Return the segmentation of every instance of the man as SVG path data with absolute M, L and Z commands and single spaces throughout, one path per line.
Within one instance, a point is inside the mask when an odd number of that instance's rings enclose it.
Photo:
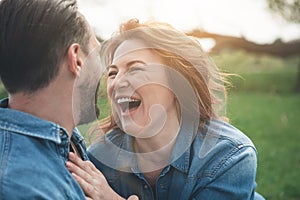
M 96 118 L 95 109 L 95 93 L 99 80 L 101 71 L 99 55 L 100 45 L 85 18 L 78 12 L 76 0 L 0 0 L 0 73 L 1 79 L 10 97 L 0 101 L 0 199 L 85 199 L 85 194 L 65 166 L 70 150 L 86 160 L 85 146 L 83 138 L 75 128 L 78 124 L 91 121 Z

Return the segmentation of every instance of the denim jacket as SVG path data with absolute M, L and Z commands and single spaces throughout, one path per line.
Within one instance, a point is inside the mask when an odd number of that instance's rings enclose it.
M 85 196 L 79 185 L 69 172 L 65 166 L 65 162 L 67 161 L 70 143 L 69 137 L 65 129 L 56 124 L 36 117 L 28 114 L 7 108 L 8 100 L 6 99 L 0 102 L 0 199 L 6 199 L 11 200 L 18 199 L 48 199 L 63 200 L 68 199 L 72 200 L 79 199 L 85 199 Z M 88 159 L 85 144 L 83 138 L 75 128 L 71 140 L 81 153 L 84 159 Z
M 204 131 L 198 131 L 194 134 L 189 134 L 187 130 L 181 130 L 178 137 L 172 152 L 170 164 L 163 169 L 156 181 L 155 188 L 155 193 L 143 175 L 136 166 L 136 162 L 134 154 L 130 154 L 133 150 L 132 146 L 133 138 L 119 129 L 116 129 L 109 133 L 102 139 L 92 145 L 88 148 L 88 155 L 90 159 L 96 166 L 106 177 L 111 187 L 123 197 L 127 197 L 133 194 L 138 195 L 141 200 L 150 200 L 154 199 L 161 200 L 185 200 L 190 199 L 213 200 L 244 200 L 263 199 L 263 197 L 255 192 L 256 184 L 257 152 L 251 140 L 236 128 L 224 122 L 216 120 L 213 120 L 206 125 Z M 179 156 L 173 154 L 178 154 L 178 150 L 183 149 Z

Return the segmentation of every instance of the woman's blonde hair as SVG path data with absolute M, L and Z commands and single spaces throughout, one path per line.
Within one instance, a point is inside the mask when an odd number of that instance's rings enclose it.
M 109 40 L 104 43 L 102 51 L 102 56 L 105 66 L 110 65 L 113 59 L 114 54 L 119 45 L 126 40 L 137 39 L 142 41 L 150 46 L 152 50 L 162 57 L 166 65 L 172 68 L 185 77 L 193 89 L 196 96 L 197 102 L 195 102 L 201 114 L 199 121 L 199 127 L 202 128 L 205 123 L 211 119 L 225 117 L 219 114 L 220 110 L 224 108 L 226 101 L 226 90 L 224 85 L 225 79 L 225 75 L 219 72 L 219 71 L 202 48 L 199 42 L 195 38 L 188 36 L 184 33 L 175 29 L 168 24 L 152 21 L 141 23 L 136 19 L 132 19 L 121 25 L 118 32 Z M 100 126 L 104 132 L 106 132 L 116 127 L 116 123 L 112 115 L 100 121 Z

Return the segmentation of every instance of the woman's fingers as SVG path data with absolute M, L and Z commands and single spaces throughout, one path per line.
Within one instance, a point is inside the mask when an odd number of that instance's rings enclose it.
M 86 171 L 90 171 L 96 169 L 93 164 L 89 161 L 84 161 L 73 153 L 71 151 L 69 154 L 69 160 L 76 165 L 82 169 Z
M 92 174 L 91 176 L 90 172 L 86 171 L 85 170 L 81 168 L 77 165 L 69 161 L 67 161 L 66 166 L 71 173 L 73 173 L 77 175 L 88 182 L 89 182 L 88 180 L 92 178 Z
M 101 196 L 103 192 L 103 191 L 100 190 L 100 188 L 96 182 L 92 183 L 87 182 L 79 176 L 73 173 L 72 172 L 73 177 L 74 177 L 81 187 L 83 191 L 84 191 L 88 198 L 97 196 L 100 192 L 100 198 Z
M 85 193 L 87 197 L 87 199 L 91 197 L 95 198 L 96 197 L 102 197 L 103 193 L 102 188 L 107 185 L 107 184 L 106 180 L 101 172 L 97 170 L 91 162 L 87 161 L 83 161 L 74 154 L 70 153 L 69 161 L 67 161 L 66 166 L 68 169 L 72 174 L 72 175 L 79 184 Z
M 92 176 L 103 176 L 104 179 L 104 175 L 96 168 L 92 162 L 88 161 L 84 161 L 73 153 L 70 153 L 70 161 L 72 162 L 83 170 L 88 173 Z
M 109 185 L 106 179 L 102 173 L 89 161 L 84 161 L 82 160 L 73 153 L 69 153 L 69 161 L 66 162 L 66 166 L 68 169 L 72 174 L 72 175 L 79 184 L 85 193 L 86 197 L 87 200 L 92 200 L 119 199 L 124 199 L 115 192 Z M 138 200 L 138 196 L 132 196 L 128 198 L 131 200 Z
M 94 179 L 90 180 L 87 182 L 86 180 L 74 173 L 72 173 L 72 174 L 75 179 L 79 184 L 84 192 L 87 200 L 103 200 L 114 199 L 123 200 L 125 199 L 121 197 L 111 189 L 106 181 L 103 176 L 99 177 L 99 176 L 94 177 Z M 139 200 L 134 198 L 130 200 Z
M 132 195 L 126 200 L 139 200 L 138 196 L 134 195 Z

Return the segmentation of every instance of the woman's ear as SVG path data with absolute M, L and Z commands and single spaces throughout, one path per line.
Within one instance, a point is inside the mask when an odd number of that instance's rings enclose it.
M 67 55 L 68 61 L 68 68 L 75 76 L 79 76 L 80 74 L 80 72 L 83 66 L 83 62 L 80 45 L 76 43 L 73 43 L 68 49 Z

